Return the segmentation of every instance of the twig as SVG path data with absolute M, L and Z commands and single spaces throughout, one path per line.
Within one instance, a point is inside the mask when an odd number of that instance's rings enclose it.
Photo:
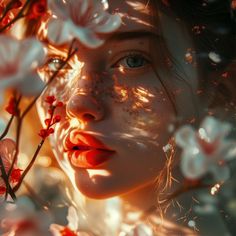
M 11 116 L 10 120 L 9 120 L 7 125 L 5 129 L 2 134 L 1 133 L 0 140 L 1 140 L 6 136 L 8 132 L 14 118 L 14 115 L 11 115 Z
M 42 139 L 37 148 L 30 162 L 22 174 L 20 179 L 18 183 L 13 187 L 13 191 L 16 192 L 20 187 L 25 177 L 29 171 L 32 167 L 37 157 L 37 156 L 41 149 L 45 141 L 46 137 Z M 48 122 L 47 129 L 46 128 L 47 132 L 51 126 L 51 123 L 53 118 L 55 107 L 52 110 L 52 111 L 49 123 Z
M 16 197 L 13 190 L 10 185 L 8 180 L 8 176 L 7 176 L 4 164 L 1 155 L 0 158 L 0 162 L 1 176 L 5 183 L 6 187 L 6 194 L 5 199 L 6 199 L 8 192 L 14 201 L 16 199 Z

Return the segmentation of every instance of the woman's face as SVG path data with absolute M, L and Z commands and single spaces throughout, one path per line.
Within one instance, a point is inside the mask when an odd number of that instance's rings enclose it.
M 153 58 L 159 52 L 152 49 L 151 43 L 154 39 L 156 44 L 161 43 L 158 34 L 158 26 L 154 26 L 150 16 L 150 9 L 146 4 L 147 0 L 129 1 L 118 0 L 109 2 L 109 12 L 117 11 L 123 15 L 123 23 L 119 30 L 107 38 L 103 46 L 92 50 L 80 45 L 77 53 L 46 91 L 37 105 L 42 122 L 48 117 L 47 112 L 48 108 L 43 99 L 49 95 L 53 95 L 64 102 L 64 106 L 56 111 L 62 116 L 62 121 L 56 125 L 55 132 L 50 139 L 53 149 L 58 161 L 80 191 L 87 196 L 93 198 L 105 198 L 124 194 L 130 191 L 152 184 L 162 168 L 166 159 L 163 149 L 170 137 L 169 128 L 175 117 L 174 110 L 164 88 L 155 73 L 153 66 L 158 70 L 164 69 L 153 64 Z M 66 47 L 62 49 L 50 47 L 48 63 L 40 73 L 44 80 L 47 76 L 47 71 L 57 67 L 61 60 L 65 56 L 67 51 Z

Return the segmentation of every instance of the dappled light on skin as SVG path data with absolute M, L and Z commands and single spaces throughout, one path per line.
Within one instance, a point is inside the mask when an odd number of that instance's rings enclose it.
M 132 88 L 132 93 L 134 97 L 135 101 L 136 100 L 133 106 L 134 111 L 135 110 L 141 108 L 146 110 L 144 111 L 151 111 L 151 109 L 146 105 L 150 104 L 150 102 L 149 98 L 151 98 L 155 97 L 155 95 L 151 93 L 146 89 L 141 87 L 137 87 L 139 88 Z
M 141 18 L 131 16 L 126 13 L 119 13 L 119 14 L 123 20 L 124 19 L 126 18 L 129 19 L 131 21 L 138 23 L 138 24 L 153 28 L 154 28 L 154 25 L 149 22 L 148 22 L 144 20 L 139 19 Z
M 141 3 L 143 2 L 135 1 L 126 1 L 128 5 L 132 7 L 135 10 L 140 12 L 141 13 L 149 15 L 150 13 L 149 3 L 147 0 L 147 4 Z
M 107 170 L 99 170 L 93 169 L 89 169 L 87 170 L 89 177 L 94 184 L 96 184 L 97 178 L 96 180 L 96 176 L 99 176 L 108 177 L 112 174 Z

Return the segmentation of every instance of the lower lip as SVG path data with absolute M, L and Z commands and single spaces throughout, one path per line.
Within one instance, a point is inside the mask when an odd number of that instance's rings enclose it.
M 105 162 L 109 161 L 111 159 L 110 157 L 115 153 L 114 151 L 110 151 L 94 149 L 94 150 L 79 151 L 79 150 L 69 152 L 69 157 L 71 162 L 73 166 L 81 168 L 93 168 L 98 166 Z

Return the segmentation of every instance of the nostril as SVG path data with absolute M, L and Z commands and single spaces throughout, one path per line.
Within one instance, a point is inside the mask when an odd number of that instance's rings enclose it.
M 94 115 L 88 113 L 84 113 L 86 114 L 83 114 L 83 120 L 86 121 L 92 121 L 96 119 Z

